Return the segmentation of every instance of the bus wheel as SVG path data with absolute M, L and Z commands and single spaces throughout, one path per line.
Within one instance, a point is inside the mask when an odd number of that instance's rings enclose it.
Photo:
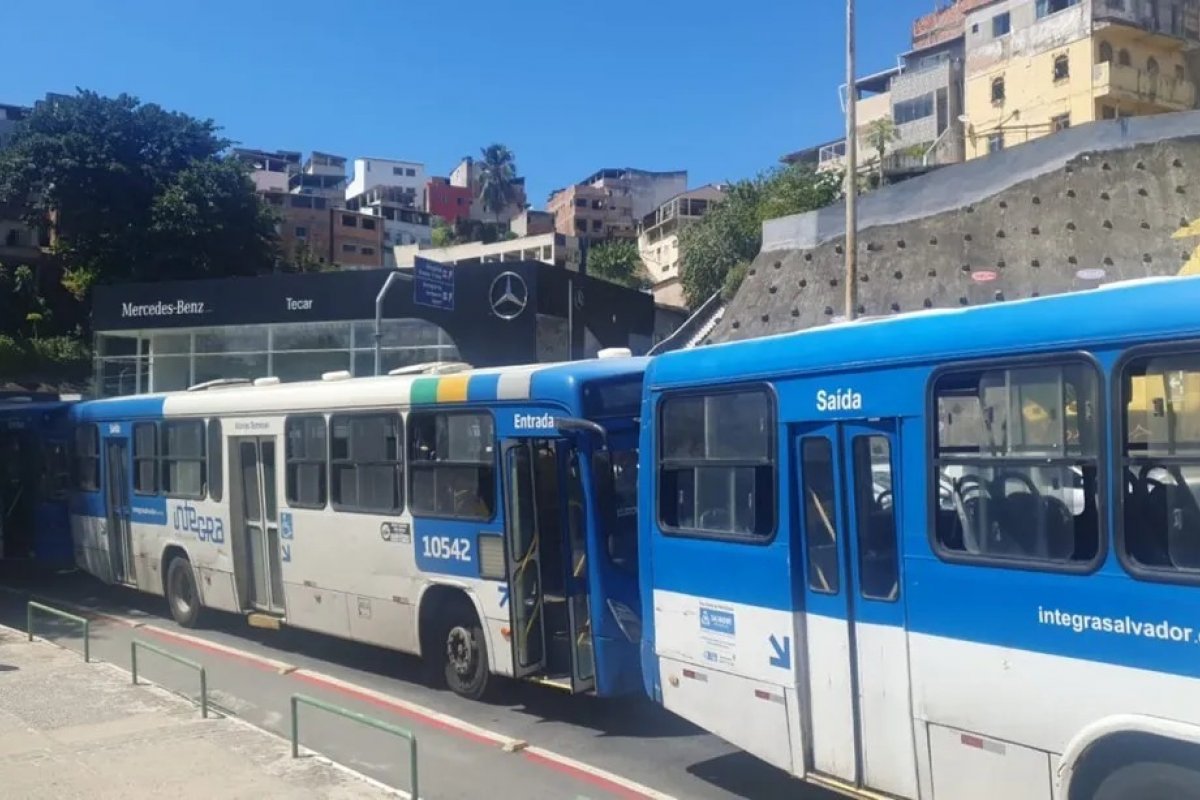
M 449 615 L 442 640 L 445 680 L 449 688 L 458 695 L 475 700 L 483 698 L 487 693 L 491 675 L 486 643 L 482 628 L 473 610 L 463 609 Z
M 200 616 L 201 606 L 199 596 L 190 562 L 184 556 L 175 556 L 170 562 L 167 573 L 167 598 L 173 619 L 180 625 L 187 628 L 196 628 Z
M 1200 772 L 1176 764 L 1161 762 L 1140 762 L 1118 768 L 1108 775 L 1101 783 L 1093 796 L 1093 800 L 1185 800 L 1191 798 L 1200 798 Z

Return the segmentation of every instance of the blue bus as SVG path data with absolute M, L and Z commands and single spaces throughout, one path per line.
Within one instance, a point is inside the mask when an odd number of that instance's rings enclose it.
M 417 365 L 366 379 L 335 371 L 307 383 L 280 383 L 277 378 L 214 381 L 179 392 L 88 401 L 72 407 L 75 465 L 70 519 L 80 568 L 106 581 L 164 597 L 179 624 L 192 626 L 211 610 L 247 615 L 259 627 L 296 627 L 422 655 L 433 675 L 464 697 L 479 698 L 498 674 L 549 684 L 571 692 L 606 696 L 641 691 L 637 557 L 637 442 L 644 362 L 622 351 L 584 362 L 477 370 L 453 363 Z
M 666 354 L 646 367 L 641 439 L 640 574 L 643 603 L 643 672 L 647 692 L 668 709 L 796 776 L 857 797 L 1051 800 L 1200 797 L 1200 278 L 1167 278 L 1117 284 L 1086 292 L 951 311 L 931 311 Z
M 44 393 L 0 392 L 0 559 L 35 563 L 50 568 L 68 568 L 74 562 L 67 509 L 67 494 L 70 464 L 68 453 L 69 430 L 68 409 L 76 397 Z

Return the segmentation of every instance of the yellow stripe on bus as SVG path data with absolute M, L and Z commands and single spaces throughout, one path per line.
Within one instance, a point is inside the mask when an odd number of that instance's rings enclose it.
M 438 402 L 465 402 L 467 398 L 469 375 L 457 375 L 441 377 L 438 381 L 436 398 Z

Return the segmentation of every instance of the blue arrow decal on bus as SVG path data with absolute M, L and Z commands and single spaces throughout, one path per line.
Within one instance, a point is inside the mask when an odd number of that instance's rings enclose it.
M 282 562 L 291 562 L 291 544 L 286 542 L 281 543 L 282 553 Z
M 774 653 L 769 660 L 771 666 L 785 669 L 790 668 L 791 662 L 791 654 L 790 656 L 791 642 L 790 637 L 784 635 L 781 645 L 774 634 L 769 637 L 769 642 Z
M 509 598 L 509 587 L 506 583 L 498 587 L 500 597 L 499 606 L 502 608 L 507 605 Z

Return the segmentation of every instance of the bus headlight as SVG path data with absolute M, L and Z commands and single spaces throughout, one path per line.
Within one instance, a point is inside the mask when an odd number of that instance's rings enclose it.
M 610 598 L 607 602 L 609 608 L 621 631 L 630 643 L 639 643 L 642 635 L 642 627 L 640 617 L 626 605 Z

